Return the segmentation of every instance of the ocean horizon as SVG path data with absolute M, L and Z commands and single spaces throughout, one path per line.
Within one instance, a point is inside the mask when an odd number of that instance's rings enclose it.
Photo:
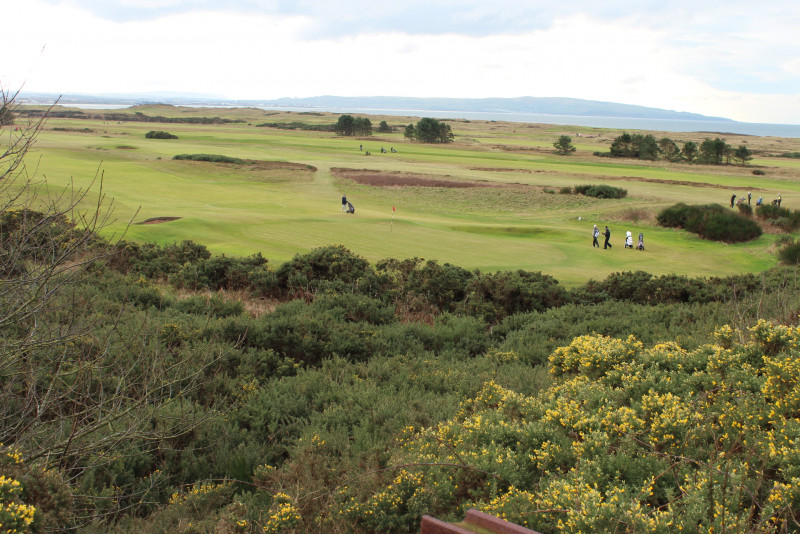
M 778 137 L 789 138 L 800 138 L 800 125 L 759 123 L 749 123 L 730 120 L 696 120 L 570 115 L 542 114 L 496 111 L 468 111 L 356 108 L 313 107 L 253 106 L 263 110 L 305 112 L 321 112 L 418 117 L 429 117 L 439 119 L 498 121 L 614 129 L 658 131 L 679 133 L 684 132 L 707 133 L 711 135 L 723 135 L 728 134 Z M 133 106 L 127 105 L 92 103 L 71 103 L 64 106 L 86 109 L 124 109 Z M 212 105 L 192 104 L 179 107 L 233 108 L 242 106 L 226 105 Z
M 499 121 L 617 129 L 626 130 L 641 130 L 675 132 L 698 132 L 713 135 L 735 134 L 742 135 L 767 136 L 790 138 L 800 138 L 800 125 L 757 123 L 748 123 L 729 120 L 695 120 L 618 117 L 542 114 L 496 111 L 477 112 L 473 111 L 453 111 L 357 108 L 308 107 L 282 107 L 276 106 L 262 107 L 258 109 L 282 111 L 293 111 L 302 112 L 325 111 L 335 113 L 356 113 L 378 115 L 409 116 L 429 117 L 439 119 Z

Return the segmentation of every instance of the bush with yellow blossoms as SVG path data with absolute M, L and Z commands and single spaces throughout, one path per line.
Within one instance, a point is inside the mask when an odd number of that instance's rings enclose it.
M 8 475 L 11 471 L 6 467 L 22 464 L 22 458 L 18 451 L 5 447 L 0 443 L 0 532 L 15 533 L 29 533 L 35 518 L 36 510 L 34 506 L 25 503 L 23 497 L 23 487 L 19 480 Z
M 403 466 L 394 479 L 378 488 L 351 487 L 342 492 L 342 511 L 359 531 L 415 532 L 422 512 L 458 522 L 467 508 L 475 507 L 547 534 L 565 532 L 796 532 L 800 507 L 800 361 L 796 329 L 759 321 L 750 331 L 740 332 L 725 326 L 716 338 L 724 343 L 702 346 L 688 352 L 672 341 L 647 348 L 633 338 L 619 340 L 596 335 L 578 337 L 568 346 L 557 349 L 549 359 L 556 383 L 536 396 L 522 396 L 490 381 L 476 397 L 464 401 L 457 416 L 438 425 L 408 432 L 391 452 L 390 466 Z

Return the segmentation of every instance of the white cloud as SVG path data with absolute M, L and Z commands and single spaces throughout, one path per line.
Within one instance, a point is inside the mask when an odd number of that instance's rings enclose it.
M 31 0 L 14 4 L 16 23 L 7 27 L 4 37 L 15 46 L 0 65 L 0 81 L 9 88 L 25 82 L 25 90 L 70 93 L 167 91 L 218 94 L 231 98 L 268 98 L 331 95 L 369 95 L 467 97 L 561 96 L 650 106 L 758 122 L 800 122 L 800 108 L 797 104 L 798 47 L 795 43 L 796 15 L 765 24 L 780 11 L 754 12 L 750 26 L 722 32 L 718 13 L 675 8 L 676 20 L 633 13 L 619 17 L 608 6 L 602 15 L 579 14 L 558 17 L 549 11 L 538 19 L 537 10 L 516 2 L 500 2 L 495 10 L 468 1 L 461 13 L 462 18 L 479 22 L 489 17 L 501 23 L 520 16 L 528 17 L 527 30 L 515 24 L 512 32 L 477 35 L 449 33 L 414 34 L 403 31 L 357 31 L 372 24 L 372 19 L 358 20 L 359 9 L 348 12 L 354 20 L 350 34 L 315 33 L 321 21 L 305 14 L 275 15 L 275 2 L 246 2 L 238 7 L 255 9 L 247 13 L 223 11 L 224 6 L 116 22 L 70 4 Z M 417 17 L 431 16 L 432 11 L 454 9 L 455 2 L 408 3 L 394 8 L 398 17 L 410 9 L 431 5 Z M 138 8 L 210 4 L 176 0 L 125 0 Z M 342 17 L 324 5 L 316 7 L 317 12 Z M 736 8 L 728 8 L 723 22 L 734 20 Z

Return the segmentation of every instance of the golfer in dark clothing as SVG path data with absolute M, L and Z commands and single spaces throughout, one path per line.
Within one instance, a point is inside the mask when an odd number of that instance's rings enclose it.
M 342 204 L 342 212 L 345 212 L 347 209 L 347 201 L 346 196 L 343 196 L 341 200 Z
M 732 195 L 730 203 L 730 207 L 733 208 L 735 203 L 736 197 L 735 193 L 734 195 Z
M 605 226 L 605 230 L 604 235 L 605 236 L 604 249 L 613 247 L 612 246 L 610 242 L 609 242 L 611 234 L 610 230 L 609 230 L 608 226 Z

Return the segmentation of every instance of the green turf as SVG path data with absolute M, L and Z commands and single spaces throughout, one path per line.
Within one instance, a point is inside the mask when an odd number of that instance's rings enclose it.
M 540 270 L 568 284 L 606 276 L 609 272 L 641 269 L 657 274 L 721 275 L 762 270 L 777 263 L 771 246 L 777 236 L 766 235 L 748 244 L 729 245 L 705 241 L 684 232 L 659 228 L 648 222 L 635 223 L 625 214 L 640 211 L 652 216 L 659 208 L 678 202 L 727 204 L 731 194 L 749 191 L 768 200 L 780 192 L 789 208 L 800 198 L 800 167 L 794 159 L 763 157 L 755 161 L 767 174 L 754 177 L 750 168 L 638 162 L 593 157 L 590 152 L 604 148 L 601 138 L 612 139 L 618 132 L 584 128 L 599 139 L 581 139 L 578 153 L 564 158 L 553 154 L 552 142 L 565 127 L 539 127 L 486 122 L 452 122 L 457 142 L 447 145 L 427 145 L 405 142 L 401 132 L 357 139 L 339 137 L 331 133 L 272 129 L 254 126 L 274 119 L 335 123 L 335 116 L 284 114 L 275 116 L 253 110 L 229 112 L 250 119 L 244 124 L 203 125 L 50 119 L 26 164 L 54 190 L 72 183 L 96 195 L 101 177 L 106 199 L 113 199 L 115 221 L 105 231 L 118 236 L 128 226 L 126 239 L 167 243 L 191 238 L 218 253 L 245 255 L 260 252 L 276 265 L 319 245 L 342 244 L 370 260 L 419 257 L 487 271 L 514 269 Z M 452 180 L 506 183 L 506 188 L 379 187 L 359 184 L 333 175 L 334 167 L 415 173 Z M 248 166 L 172 160 L 173 155 L 202 153 L 265 161 L 282 161 L 313 165 L 317 172 L 261 172 Z M 560 187 L 601 182 L 628 190 L 627 199 L 605 200 L 558 194 Z M 590 231 L 594 224 L 611 226 L 613 250 L 592 249 Z M 646 234 L 646 252 L 623 250 L 625 230 Z M 179 136 L 176 140 L 145 139 L 149 130 L 164 130 Z M 340 197 L 345 193 L 357 208 L 354 215 L 341 214 Z M 159 224 L 131 224 L 158 217 L 181 217 L 175 221 Z M 197 116 L 227 113 L 222 110 L 191 110 Z M 380 146 L 397 148 L 398 153 L 380 154 Z M 401 126 L 403 119 L 387 118 L 390 124 Z M 54 131 L 53 127 L 92 131 Z M 167 109 L 172 114 L 182 113 L 181 108 Z M 373 155 L 358 151 L 359 143 Z

